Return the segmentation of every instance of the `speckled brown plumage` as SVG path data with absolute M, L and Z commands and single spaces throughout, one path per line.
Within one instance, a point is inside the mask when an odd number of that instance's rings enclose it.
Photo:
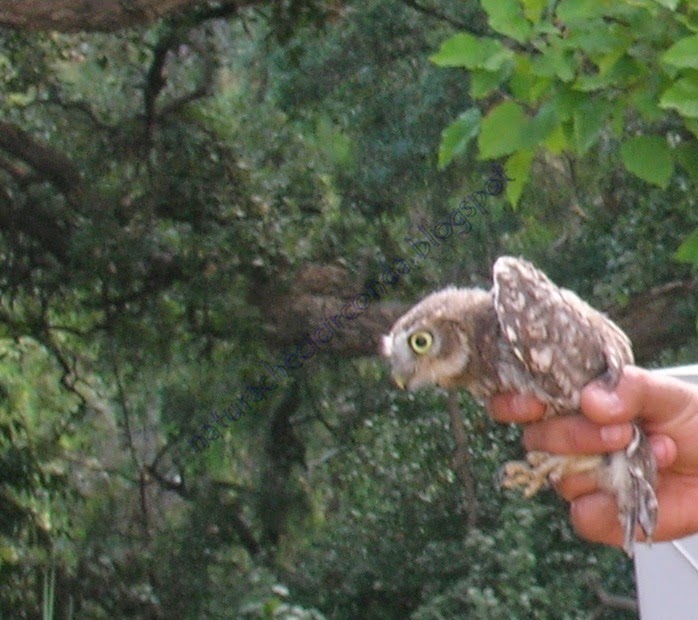
M 497 393 L 512 391 L 533 394 L 548 405 L 547 416 L 578 412 L 581 389 L 589 382 L 602 374 L 611 385 L 617 384 L 624 365 L 633 362 L 631 343 L 625 334 L 608 318 L 588 305 L 572 292 L 558 287 L 528 261 L 512 257 L 500 257 L 493 266 L 493 290 L 448 288 L 428 296 L 397 320 L 383 340 L 381 354 L 389 360 L 393 381 L 401 388 L 413 389 L 431 384 L 450 389 L 464 387 L 482 401 Z M 525 486 L 527 495 L 532 495 L 547 481 L 573 472 L 593 471 L 603 487 L 616 494 L 625 535 L 624 549 L 631 556 L 637 523 L 650 539 L 656 522 L 657 503 L 653 488 L 656 472 L 655 462 L 643 432 L 637 426 L 633 440 L 626 450 L 603 456 L 562 457 L 539 452 L 527 454 L 527 462 L 510 463 L 505 466 L 503 484 L 508 487 Z

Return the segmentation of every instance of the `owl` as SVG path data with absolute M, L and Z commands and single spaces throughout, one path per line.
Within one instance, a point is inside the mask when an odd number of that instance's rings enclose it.
M 493 265 L 493 288 L 489 291 L 476 288 L 447 288 L 429 295 L 396 321 L 381 343 L 381 354 L 390 364 L 392 381 L 401 389 L 413 389 L 433 384 L 447 389 L 465 388 L 480 402 L 498 393 L 510 391 L 532 394 L 546 404 L 546 417 L 579 412 L 581 389 L 600 375 L 613 387 L 619 381 L 623 366 L 633 362 L 631 343 L 622 330 L 609 319 L 583 301 L 573 292 L 557 286 L 543 273 L 525 259 L 502 256 Z M 623 549 L 632 557 L 636 526 L 640 526 L 650 541 L 657 519 L 657 501 L 655 492 L 656 464 L 644 432 L 636 425 L 631 443 L 624 450 L 604 455 L 557 455 L 541 452 L 528 452 L 526 461 L 506 463 L 502 470 L 502 483 L 506 488 L 523 487 L 526 496 L 531 496 L 548 483 L 571 473 L 590 472 L 595 475 L 601 487 L 615 494 L 624 535 Z

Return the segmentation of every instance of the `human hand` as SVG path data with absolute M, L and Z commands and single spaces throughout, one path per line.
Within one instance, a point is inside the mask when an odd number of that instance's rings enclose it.
M 583 415 L 559 417 L 541 420 L 546 407 L 533 397 L 517 394 L 501 394 L 491 399 L 488 408 L 492 416 L 500 422 L 526 423 L 523 440 L 527 451 L 538 450 L 562 454 L 592 454 L 609 452 L 625 448 L 632 437 L 631 421 L 637 419 L 647 434 L 658 464 L 657 494 L 659 503 L 659 517 L 653 539 L 657 541 L 668 540 L 698 532 L 698 388 L 680 380 L 655 374 L 635 366 L 625 366 L 619 385 L 612 391 L 600 380 L 588 384 L 581 393 L 581 409 Z M 574 474 L 564 478 L 555 485 L 558 492 L 571 503 L 571 521 L 578 533 L 587 540 L 621 546 L 623 537 L 614 496 L 600 489 L 595 479 L 590 474 Z

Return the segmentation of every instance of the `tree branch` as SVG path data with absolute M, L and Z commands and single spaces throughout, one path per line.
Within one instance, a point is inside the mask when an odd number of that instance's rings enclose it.
M 310 265 L 301 268 L 291 280 L 288 293 L 280 292 L 278 282 L 259 282 L 250 298 L 250 303 L 258 307 L 263 315 L 267 342 L 272 347 L 290 353 L 312 334 L 324 339 L 318 350 L 349 357 L 377 355 L 377 345 L 381 334 L 386 333 L 392 323 L 413 305 L 393 300 L 403 286 L 402 280 L 391 280 L 380 273 L 371 273 L 368 280 L 361 282 L 343 268 L 332 265 Z M 633 343 L 636 361 L 642 365 L 665 349 L 683 345 L 687 338 L 686 334 L 695 334 L 696 285 L 690 279 L 663 284 L 633 296 L 625 305 L 602 309 L 625 330 Z M 368 302 L 368 307 L 358 314 L 357 307 Z
M 629 597 L 612 594 L 605 590 L 598 575 L 589 575 L 585 580 L 587 587 L 597 596 L 599 603 L 604 607 L 630 611 L 638 613 L 638 604 L 636 599 Z
M 37 30 L 56 30 L 64 32 L 73 32 L 81 30 L 94 31 L 112 31 L 127 27 L 150 22 L 177 11 L 183 11 L 206 3 L 202 0 L 102 0 L 98 2 L 76 2 L 76 0 L 13 0 L 9 2 L 0 3 L 0 24 L 22 29 Z M 258 4 L 261 0 L 239 0 L 235 6 L 242 7 Z
M 447 408 L 449 413 L 451 432 L 456 446 L 452 461 L 452 467 L 464 487 L 466 502 L 466 523 L 470 529 L 476 528 L 477 522 L 478 505 L 475 488 L 475 481 L 471 467 L 470 454 L 467 435 L 461 415 L 457 393 L 453 391 L 449 391 L 447 399 Z
M 0 148 L 29 166 L 44 179 L 55 185 L 72 203 L 81 187 L 81 176 L 71 160 L 55 150 L 33 138 L 28 132 L 12 124 L 0 121 Z
M 0 190 L 0 231 L 11 235 L 20 232 L 37 242 L 42 249 L 47 251 L 63 264 L 67 263 L 69 259 L 69 245 L 70 231 L 67 227 L 56 222 L 52 215 L 44 213 L 41 209 L 30 203 L 24 205 L 18 209 L 12 208 L 12 199 L 4 190 Z
M 166 81 L 164 75 L 164 70 L 169 51 L 179 43 L 180 37 L 176 28 L 172 28 L 167 34 L 158 41 L 153 51 L 153 59 L 147 74 L 144 89 L 144 100 L 146 131 L 147 136 L 150 137 L 155 126 L 156 116 L 156 101 L 159 94 L 166 85 Z
M 623 307 L 611 307 L 607 312 L 631 338 L 635 358 L 638 363 L 647 363 L 663 349 L 685 345 L 689 334 L 695 336 L 696 285 L 693 280 L 679 280 L 656 286 L 633 296 Z
M 212 67 L 207 62 L 207 66 L 201 81 L 201 85 L 191 92 L 186 94 L 163 106 L 160 112 L 159 117 L 163 118 L 175 112 L 187 104 L 210 95 L 213 73 Z
M 399 0 L 405 5 L 423 14 L 438 20 L 445 22 L 454 27 L 460 30 L 465 30 L 470 31 L 473 25 L 451 17 L 445 13 L 435 8 L 422 5 L 415 0 Z
M 64 100 L 61 96 L 57 89 L 53 89 L 46 100 L 41 102 L 42 105 L 55 105 L 67 111 L 73 110 L 78 112 L 87 117 L 92 124 L 99 129 L 113 134 L 118 130 L 118 125 L 111 125 L 101 120 L 95 112 L 86 101 L 70 100 Z

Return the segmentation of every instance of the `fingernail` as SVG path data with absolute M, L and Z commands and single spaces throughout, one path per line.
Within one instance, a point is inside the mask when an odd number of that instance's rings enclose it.
M 596 383 L 600 386 L 607 391 L 612 391 L 616 386 L 618 382 L 617 380 L 617 376 L 613 374 L 608 370 L 596 378 Z
M 530 396 L 523 394 L 514 394 L 511 398 L 510 402 L 511 412 L 517 417 L 528 420 L 530 416 L 532 406 L 535 404 L 535 400 Z
M 602 426 L 600 430 L 600 438 L 606 443 L 614 445 L 618 444 L 625 437 L 626 431 L 625 425 L 609 425 L 605 426 Z
M 519 394 L 514 394 L 511 398 L 510 402 L 511 410 L 515 415 L 519 416 L 525 413 L 527 405 L 527 397 L 523 395 Z
M 666 444 L 662 441 L 656 441 L 651 444 L 652 450 L 658 463 L 663 463 L 668 461 L 668 452 Z
M 603 407 L 606 411 L 608 415 L 612 417 L 616 416 L 620 416 L 623 410 L 623 404 L 620 398 L 616 392 L 610 392 L 605 390 L 599 393 L 599 399 Z
M 649 441 L 656 460 L 659 467 L 664 467 L 669 465 L 673 460 L 673 456 L 674 452 L 671 448 L 671 441 L 667 437 L 655 436 L 653 437 L 649 437 Z

